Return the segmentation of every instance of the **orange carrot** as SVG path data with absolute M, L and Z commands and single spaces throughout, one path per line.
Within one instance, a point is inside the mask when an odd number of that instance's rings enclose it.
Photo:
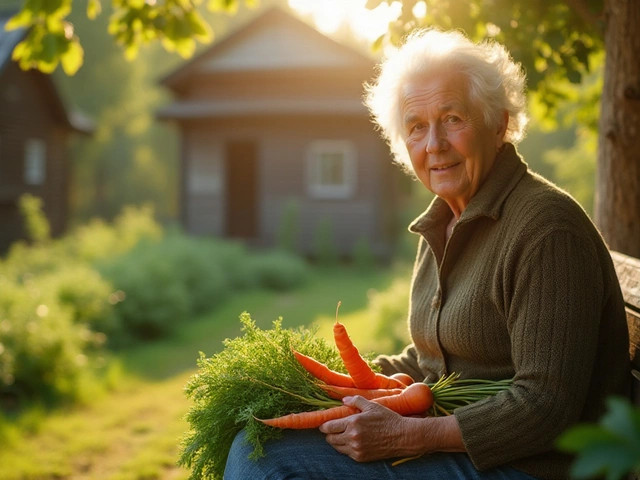
M 425 413 L 433 404 L 434 398 L 433 393 L 428 385 L 421 382 L 417 382 L 405 388 L 400 394 L 391 396 L 374 399 L 373 401 L 382 405 L 404 416 L 420 414 Z
M 325 385 L 320 387 L 323 388 L 329 397 L 336 399 L 341 399 L 346 396 L 352 396 L 359 395 L 369 400 L 382 397 L 400 394 L 404 390 L 399 388 L 383 389 L 365 389 Z
M 349 376 L 332 370 L 322 363 L 310 357 L 293 350 L 294 355 L 303 368 L 315 377 L 329 385 L 345 387 L 354 387 L 355 385 L 353 379 Z
M 334 340 L 344 364 L 356 387 L 369 389 L 382 388 L 403 388 L 406 386 L 400 381 L 375 372 L 372 369 L 360 354 L 357 348 L 351 340 L 344 325 L 338 322 L 336 309 L 336 321 L 333 328 Z M 339 307 L 341 302 L 337 302 Z
M 330 420 L 342 418 L 360 412 L 357 408 L 345 406 L 338 406 L 322 410 L 298 413 L 291 414 L 271 419 L 256 419 L 265 424 L 278 428 L 301 429 L 316 428 Z
M 407 386 L 411 385 L 415 382 L 413 378 L 409 375 L 405 373 L 397 373 L 390 376 L 390 377 L 400 381 L 401 382 Z
M 404 389 L 407 385 L 399 379 L 381 374 L 382 373 L 376 373 L 375 376 L 377 384 L 376 388 L 382 389 L 397 388 Z
M 427 411 L 433 404 L 433 394 L 428 385 L 420 382 L 411 385 L 398 394 L 379 398 L 372 400 L 404 416 L 421 414 Z M 342 418 L 361 412 L 356 408 L 343 405 L 323 410 L 291 414 L 272 419 L 258 420 L 268 425 L 281 428 L 297 429 L 316 428 L 330 420 Z

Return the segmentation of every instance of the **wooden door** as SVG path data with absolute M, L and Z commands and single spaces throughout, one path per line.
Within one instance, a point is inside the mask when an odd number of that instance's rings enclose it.
M 226 194 L 226 236 L 249 239 L 257 237 L 257 201 L 258 197 L 257 144 L 253 141 L 234 141 L 226 144 L 226 180 L 225 184 Z

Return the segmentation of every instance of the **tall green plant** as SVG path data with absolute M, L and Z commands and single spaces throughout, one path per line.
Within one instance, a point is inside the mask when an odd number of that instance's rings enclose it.
M 300 229 L 299 220 L 299 214 L 300 210 L 298 202 L 294 199 L 289 199 L 284 205 L 282 211 L 281 219 L 277 234 L 277 244 L 278 248 L 286 252 L 297 253 Z
M 324 217 L 319 220 L 316 226 L 314 241 L 314 259 L 322 266 L 326 267 L 335 265 L 338 261 L 338 253 L 334 238 L 333 225 L 330 218 Z
M 43 211 L 43 200 L 40 198 L 26 192 L 19 199 L 19 208 L 24 220 L 27 233 L 30 240 L 36 243 L 43 243 L 49 241 L 51 237 L 50 225 Z

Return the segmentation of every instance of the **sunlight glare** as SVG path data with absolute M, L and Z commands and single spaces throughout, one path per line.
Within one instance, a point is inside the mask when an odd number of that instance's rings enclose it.
M 423 1 L 418 1 L 414 6 L 412 10 L 412 14 L 417 18 L 423 18 L 426 14 L 427 10 L 427 6 L 425 2 Z
M 366 0 L 324 0 L 320 2 L 316 0 L 288 0 L 289 5 L 302 15 L 311 15 L 318 29 L 326 34 L 336 33 L 343 25 L 348 25 L 351 30 L 359 37 L 371 42 L 386 32 L 389 22 L 397 19 L 401 11 L 401 2 L 394 1 L 390 5 L 383 3 L 373 10 L 365 8 Z

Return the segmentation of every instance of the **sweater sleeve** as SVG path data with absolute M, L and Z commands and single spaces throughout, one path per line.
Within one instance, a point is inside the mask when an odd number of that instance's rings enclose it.
M 594 246 L 574 233 L 566 231 L 556 232 L 545 236 L 504 275 L 504 305 L 511 341 L 511 351 L 515 374 L 512 387 L 496 396 L 458 409 L 454 412 L 459 424 L 466 448 L 475 466 L 482 470 L 552 449 L 556 437 L 578 419 L 586 399 L 597 349 L 599 324 L 604 300 L 603 274 Z
M 400 355 L 379 355 L 374 361 L 381 369 L 385 375 L 391 375 L 397 373 L 405 373 L 411 376 L 416 381 L 424 381 L 425 375 L 419 367 L 417 353 L 414 345 L 412 344 L 406 347 Z

